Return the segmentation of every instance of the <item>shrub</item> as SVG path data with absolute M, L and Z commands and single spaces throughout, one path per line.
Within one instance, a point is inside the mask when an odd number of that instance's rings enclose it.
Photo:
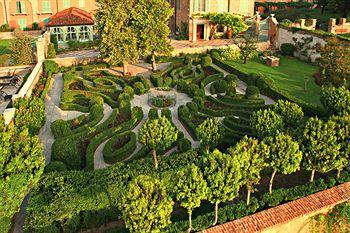
M 44 172 L 46 173 L 53 172 L 57 171 L 58 172 L 66 171 L 67 170 L 67 166 L 62 162 L 58 161 L 52 161 L 52 162 L 45 166 Z
M 186 152 L 190 150 L 191 150 L 192 146 L 190 140 L 187 139 L 187 138 L 184 138 L 180 139 L 180 140 L 178 144 L 178 148 L 179 152 Z
M 50 76 L 55 73 L 58 73 L 59 72 L 59 68 L 57 63 L 55 61 L 49 60 L 45 60 L 44 63 L 44 71 Z
M 231 74 L 229 74 L 225 76 L 226 83 L 227 82 L 231 82 L 232 81 L 237 82 L 238 78 L 237 75 Z
M 233 97 L 234 96 L 236 95 L 236 89 L 237 85 L 236 81 L 232 81 L 234 80 L 230 81 L 229 80 L 227 87 L 226 95 L 229 96 Z
M 260 94 L 259 88 L 255 86 L 248 86 L 246 90 L 246 95 L 245 93 L 246 98 L 250 99 L 259 98 Z
M 213 84 L 217 93 L 225 93 L 227 90 L 228 86 L 226 81 L 221 79 L 222 80 L 219 80 L 215 82 L 213 83 L 215 84 Z
M 124 133 L 118 134 L 112 137 L 106 144 L 103 150 L 103 156 L 105 161 L 109 164 L 111 164 L 122 161 L 132 154 L 133 152 L 136 148 L 136 134 L 130 131 Z M 119 139 L 119 143 L 125 143 L 124 145 L 116 145 L 117 147 L 121 146 L 120 148 L 115 150 L 114 148 L 115 144 Z M 123 140 L 126 140 L 126 142 L 123 142 Z
M 51 130 L 53 134 L 55 139 L 68 135 L 70 132 L 70 124 L 68 122 L 61 119 L 59 119 L 55 121 L 51 124 Z
M 170 109 L 169 108 L 165 108 L 161 110 L 161 115 L 164 116 L 171 121 L 172 119 L 172 113 Z
M 9 64 L 9 60 L 11 56 L 10 54 L 4 54 L 0 55 L 0 66 L 8 66 Z
M 15 33 L 15 39 L 11 42 L 10 49 L 12 51 L 11 55 L 14 65 L 25 65 L 32 64 L 33 62 L 33 54 L 31 46 L 31 38 L 27 37 L 22 33 L 17 33 L 19 32 Z
M 322 90 L 321 97 L 321 101 L 324 107 L 326 108 L 330 115 L 345 115 L 350 114 L 350 91 L 345 89 L 346 88 L 337 88 L 334 87 L 330 88 L 325 88 Z
M 48 46 L 47 54 L 47 58 L 50 59 L 56 58 L 56 54 L 55 45 L 52 43 L 51 42 Z
M 150 119 L 157 119 L 158 117 L 158 109 L 154 108 L 152 108 L 149 110 L 148 117 Z
M 142 82 L 136 82 L 134 85 L 134 90 L 135 94 L 140 95 L 144 94 L 146 90 Z
M 11 30 L 11 29 L 8 24 L 4 24 L 0 26 L 0 32 L 10 32 Z
M 283 43 L 281 46 L 281 51 L 284 56 L 294 56 L 294 52 L 296 51 L 296 46 L 290 43 Z
M 192 102 L 188 102 L 186 105 L 189 109 L 191 112 L 198 112 L 198 105 L 196 103 Z
M 203 57 L 202 56 L 202 60 L 201 63 L 202 67 L 211 66 L 212 64 L 212 60 L 210 56 L 208 55 Z

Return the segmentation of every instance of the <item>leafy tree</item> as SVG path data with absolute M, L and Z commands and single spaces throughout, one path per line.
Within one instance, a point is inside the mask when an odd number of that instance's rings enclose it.
M 237 15 L 234 15 L 230 13 L 225 12 L 223 13 L 210 13 L 205 16 L 209 18 L 209 20 L 211 25 L 210 38 L 210 39 L 214 39 L 214 36 L 218 25 L 224 26 L 228 27 L 228 30 L 232 32 L 232 34 L 236 35 L 240 33 L 244 32 L 248 29 L 248 25 L 244 22 L 244 20 L 241 16 Z
M 350 114 L 350 91 L 345 89 L 346 88 L 338 88 L 332 87 L 330 88 L 325 88 L 322 90 L 321 97 L 321 101 L 323 105 L 330 114 L 335 115 L 339 115 L 341 116 Z
M 260 143 L 255 139 L 246 136 L 238 142 L 236 146 L 228 149 L 228 153 L 236 159 L 240 164 L 240 169 L 242 177 L 242 181 L 245 185 L 247 189 L 247 206 L 250 202 L 250 195 L 253 190 L 254 192 L 254 185 L 258 184 L 261 178 L 260 175 L 261 171 L 267 166 L 265 161 L 269 153 L 269 147 L 262 142 Z
M 112 65 L 116 65 L 123 64 L 124 70 L 124 74 L 127 74 L 127 64 L 130 62 L 136 62 L 140 55 L 137 43 L 138 41 L 138 37 L 133 26 L 132 16 L 134 13 L 134 0 L 97 0 L 98 6 L 99 6 L 96 13 L 96 19 L 101 39 L 100 50 L 101 56 L 105 58 L 106 62 Z
M 178 171 L 173 178 L 173 184 L 174 182 L 173 190 L 177 201 L 179 201 L 181 206 L 187 209 L 189 217 L 189 227 L 188 232 L 191 232 L 192 228 L 192 213 L 193 209 L 199 207 L 201 203 L 207 196 L 207 190 L 208 192 L 207 184 L 203 177 L 201 170 L 195 165 L 193 164 L 189 166 Z
M 4 121 L 1 116 L 0 123 L 0 186 L 0 204 L 0 232 L 8 232 L 11 225 L 11 220 L 14 214 L 19 211 L 21 205 L 24 198 L 28 193 L 30 189 L 38 183 L 43 172 L 44 166 L 44 156 L 37 136 L 31 137 L 26 128 L 18 129 L 12 124 L 4 128 Z
M 216 225 L 218 218 L 218 207 L 221 202 L 231 201 L 238 196 L 238 193 L 241 186 L 241 182 L 240 165 L 236 158 L 232 158 L 228 155 L 224 154 L 217 150 L 216 150 L 203 159 L 203 165 L 202 163 L 204 178 L 207 182 L 208 186 L 208 199 L 211 203 L 215 205 L 215 217 L 213 225 Z
M 31 45 L 31 40 L 32 39 L 27 36 L 26 36 L 21 32 L 16 31 L 15 34 L 15 39 L 11 41 L 10 48 L 11 52 L 12 51 L 11 55 L 14 65 L 25 65 L 33 63 L 33 51 Z
M 44 102 L 42 99 L 38 98 L 29 98 L 25 99 L 20 99 L 15 103 L 16 111 L 16 112 L 14 120 L 16 126 L 21 130 L 25 128 L 28 128 L 30 135 L 33 135 L 38 134 L 40 129 L 41 129 L 45 122 L 45 109 Z
M 307 170 L 311 171 L 311 176 L 310 181 L 312 182 L 314 179 L 315 170 L 324 173 L 330 171 L 334 169 L 341 169 L 344 163 L 343 159 L 340 155 L 340 146 L 337 141 L 336 133 L 335 128 L 335 123 L 331 121 L 327 122 L 324 122 L 316 117 L 317 118 L 310 118 L 306 124 L 302 137 L 303 143 L 304 158 L 303 165 Z
M 199 140 L 201 144 L 205 149 L 206 153 L 209 153 L 210 148 L 212 147 L 216 147 L 216 146 L 220 141 L 222 137 L 223 132 L 221 123 L 218 119 L 208 118 L 196 128 L 196 135 Z
M 349 164 L 350 154 L 350 115 L 346 115 L 348 116 L 332 116 L 329 120 L 335 123 L 335 130 L 338 144 L 340 145 L 340 161 L 341 163 L 338 169 L 337 177 L 341 176 L 340 175 L 341 170 Z
M 164 150 L 172 145 L 177 140 L 178 134 L 177 130 L 165 116 L 161 116 L 156 119 L 148 119 L 145 123 L 140 130 L 139 135 L 139 139 L 140 143 L 146 146 L 152 150 L 153 159 L 156 170 L 158 168 L 157 151 L 160 150 Z
M 304 116 L 304 114 L 302 108 L 298 105 L 294 103 L 287 101 L 282 100 L 278 100 L 276 104 L 273 105 L 273 110 L 282 117 L 285 126 L 291 127 L 295 127 L 299 126 Z
M 317 51 L 320 55 L 320 58 L 318 59 L 318 63 L 324 75 L 328 81 L 336 86 L 349 86 L 350 78 L 350 71 L 349 67 L 350 61 L 350 46 L 345 43 L 341 43 L 341 41 L 337 39 L 330 39 L 325 46 L 318 46 Z
M 120 207 L 122 211 L 122 216 L 127 228 L 132 232 L 162 232 L 167 225 L 171 223 L 170 218 L 174 204 L 167 192 L 167 189 L 163 181 L 149 176 L 141 175 L 131 181 L 125 193 L 122 197 Z
M 166 0 L 136 0 L 137 4 L 135 6 L 133 18 L 135 21 L 134 25 L 138 36 L 138 46 L 141 51 L 141 55 L 146 56 L 150 54 L 152 55 L 152 66 L 153 70 L 157 70 L 157 68 L 155 56 L 156 54 L 167 55 L 170 53 L 172 48 L 168 39 L 170 32 L 168 24 L 169 19 L 173 14 L 173 10 L 170 5 Z
M 268 158 L 268 162 L 270 166 L 273 170 L 270 181 L 269 189 L 269 193 L 272 194 L 272 190 L 273 182 L 275 176 L 277 172 L 284 174 L 290 174 L 296 171 L 300 168 L 300 164 L 302 160 L 303 154 L 299 148 L 299 144 L 292 139 L 292 137 L 283 133 L 280 133 L 275 136 L 266 138 L 265 142 L 269 147 L 270 152 Z
M 257 40 L 251 37 L 245 36 L 246 37 L 241 37 L 237 44 L 237 45 L 240 50 L 241 59 L 243 60 L 243 64 L 246 64 L 248 59 L 250 58 L 256 53 L 257 49 Z
M 254 112 L 251 118 L 251 126 L 255 134 L 260 138 L 262 138 L 275 135 L 279 132 L 283 132 L 284 124 L 283 119 L 281 116 L 271 109 L 266 109 L 262 110 L 258 110 L 257 112 Z

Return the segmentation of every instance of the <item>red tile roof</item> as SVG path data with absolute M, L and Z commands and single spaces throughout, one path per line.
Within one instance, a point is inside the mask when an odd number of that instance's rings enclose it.
M 93 25 L 94 23 L 93 19 L 91 14 L 85 11 L 75 7 L 71 7 L 71 8 L 66 9 L 55 14 L 54 16 L 50 17 L 50 19 L 47 25 L 48 27 L 59 26 L 64 26 L 85 25 Z
M 204 231 L 206 233 L 253 233 L 268 230 L 276 226 L 280 226 L 295 219 L 305 216 L 311 216 L 317 213 L 324 208 L 331 208 L 338 204 L 345 202 L 350 200 L 350 182 L 348 182 L 343 184 L 317 193 L 270 209 L 265 210 L 249 216 L 220 225 L 212 227 Z

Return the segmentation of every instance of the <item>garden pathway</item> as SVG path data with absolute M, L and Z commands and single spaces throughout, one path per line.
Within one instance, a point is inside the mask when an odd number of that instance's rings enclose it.
M 73 119 L 81 115 L 87 114 L 82 112 L 74 111 L 64 111 L 59 108 L 61 95 L 63 90 L 63 81 L 62 74 L 56 74 L 52 76 L 51 84 L 51 88 L 45 98 L 45 109 L 46 121 L 44 126 L 41 130 L 39 136 L 40 139 L 43 144 L 44 148 L 44 153 L 46 160 L 46 164 L 50 163 L 51 159 L 51 150 L 54 139 L 53 135 L 51 131 L 51 123 L 58 119 L 69 120 Z
M 241 94 L 245 94 L 245 91 L 247 87 L 247 84 L 244 82 L 238 79 L 237 82 L 237 93 Z M 265 100 L 265 104 L 270 105 L 275 103 L 275 101 L 269 97 L 268 97 L 264 95 L 260 95 L 260 99 L 261 98 Z M 229 73 L 221 68 L 214 64 L 212 64 L 213 67 L 224 73 L 225 76 L 229 74 Z M 210 92 L 209 93 L 210 95 Z

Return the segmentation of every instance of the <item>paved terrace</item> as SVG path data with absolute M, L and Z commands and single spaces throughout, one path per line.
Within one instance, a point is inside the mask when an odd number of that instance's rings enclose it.
M 221 48 L 230 46 L 235 46 L 234 41 L 234 39 L 215 39 L 213 40 L 209 40 L 205 41 L 205 40 L 194 42 L 193 42 L 186 40 L 178 41 L 180 40 L 170 40 L 171 45 L 174 47 L 173 55 L 176 55 L 180 53 L 196 53 L 203 52 L 209 49 Z M 79 51 L 73 51 L 64 53 L 57 55 L 57 58 L 70 58 L 77 57 L 84 58 L 95 57 L 99 56 L 99 52 L 94 50 L 83 50 Z M 259 48 L 262 48 L 266 46 L 265 43 L 263 44 L 259 44 Z

